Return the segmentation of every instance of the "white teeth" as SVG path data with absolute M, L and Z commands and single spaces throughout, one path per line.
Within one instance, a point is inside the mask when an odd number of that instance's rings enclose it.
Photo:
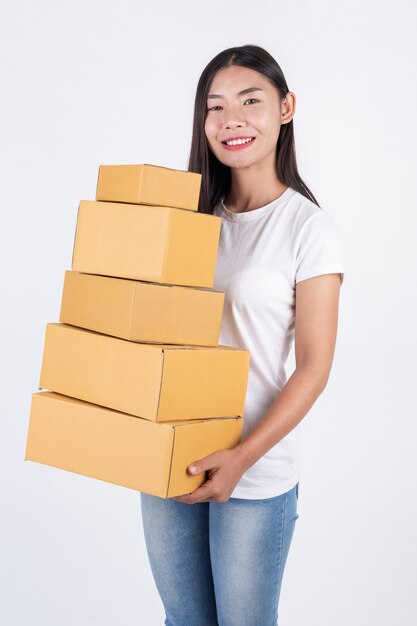
M 230 146 L 242 144 L 251 142 L 254 139 L 252 138 L 249 138 L 245 139 L 241 139 L 229 141 L 226 142 L 226 144 Z

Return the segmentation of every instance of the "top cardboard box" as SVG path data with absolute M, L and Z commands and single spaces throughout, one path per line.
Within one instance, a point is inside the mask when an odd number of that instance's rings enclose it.
M 201 184 L 202 174 L 179 170 L 148 164 L 131 165 L 100 165 L 96 191 L 96 200 L 164 206 L 197 211 Z

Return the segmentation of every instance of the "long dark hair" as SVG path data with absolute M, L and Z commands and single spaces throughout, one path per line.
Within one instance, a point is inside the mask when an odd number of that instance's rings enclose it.
M 208 64 L 203 71 L 198 82 L 195 100 L 192 139 L 189 159 L 188 170 L 202 174 L 202 179 L 198 211 L 205 213 L 213 213 L 213 209 L 229 190 L 231 182 L 230 168 L 221 163 L 210 149 L 204 131 L 208 93 L 214 76 L 220 69 L 233 65 L 244 66 L 255 70 L 265 75 L 277 89 L 280 97 L 284 98 L 289 90 L 284 74 L 275 59 L 264 48 L 254 45 L 246 45 L 227 49 L 216 55 Z M 319 206 L 317 200 L 299 175 L 296 160 L 293 120 L 281 126 L 280 132 L 277 143 L 276 158 L 276 169 L 278 177 L 282 183 L 296 190 Z

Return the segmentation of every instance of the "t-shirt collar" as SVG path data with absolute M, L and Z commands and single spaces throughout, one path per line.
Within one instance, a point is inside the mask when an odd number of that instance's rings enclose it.
M 236 213 L 229 210 L 224 204 L 224 200 L 225 196 L 222 197 L 216 207 L 216 214 L 229 221 L 238 222 L 245 222 L 259 219 L 286 202 L 295 192 L 294 188 L 288 187 L 280 196 L 264 206 L 248 211 Z

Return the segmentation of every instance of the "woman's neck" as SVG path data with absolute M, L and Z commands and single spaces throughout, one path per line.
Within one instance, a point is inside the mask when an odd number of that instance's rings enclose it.
M 233 168 L 231 171 L 231 186 L 223 201 L 228 210 L 239 213 L 253 210 L 265 206 L 281 195 L 289 187 L 279 180 L 275 170 L 271 172 L 259 171 L 255 171 L 250 168 L 241 169 Z

